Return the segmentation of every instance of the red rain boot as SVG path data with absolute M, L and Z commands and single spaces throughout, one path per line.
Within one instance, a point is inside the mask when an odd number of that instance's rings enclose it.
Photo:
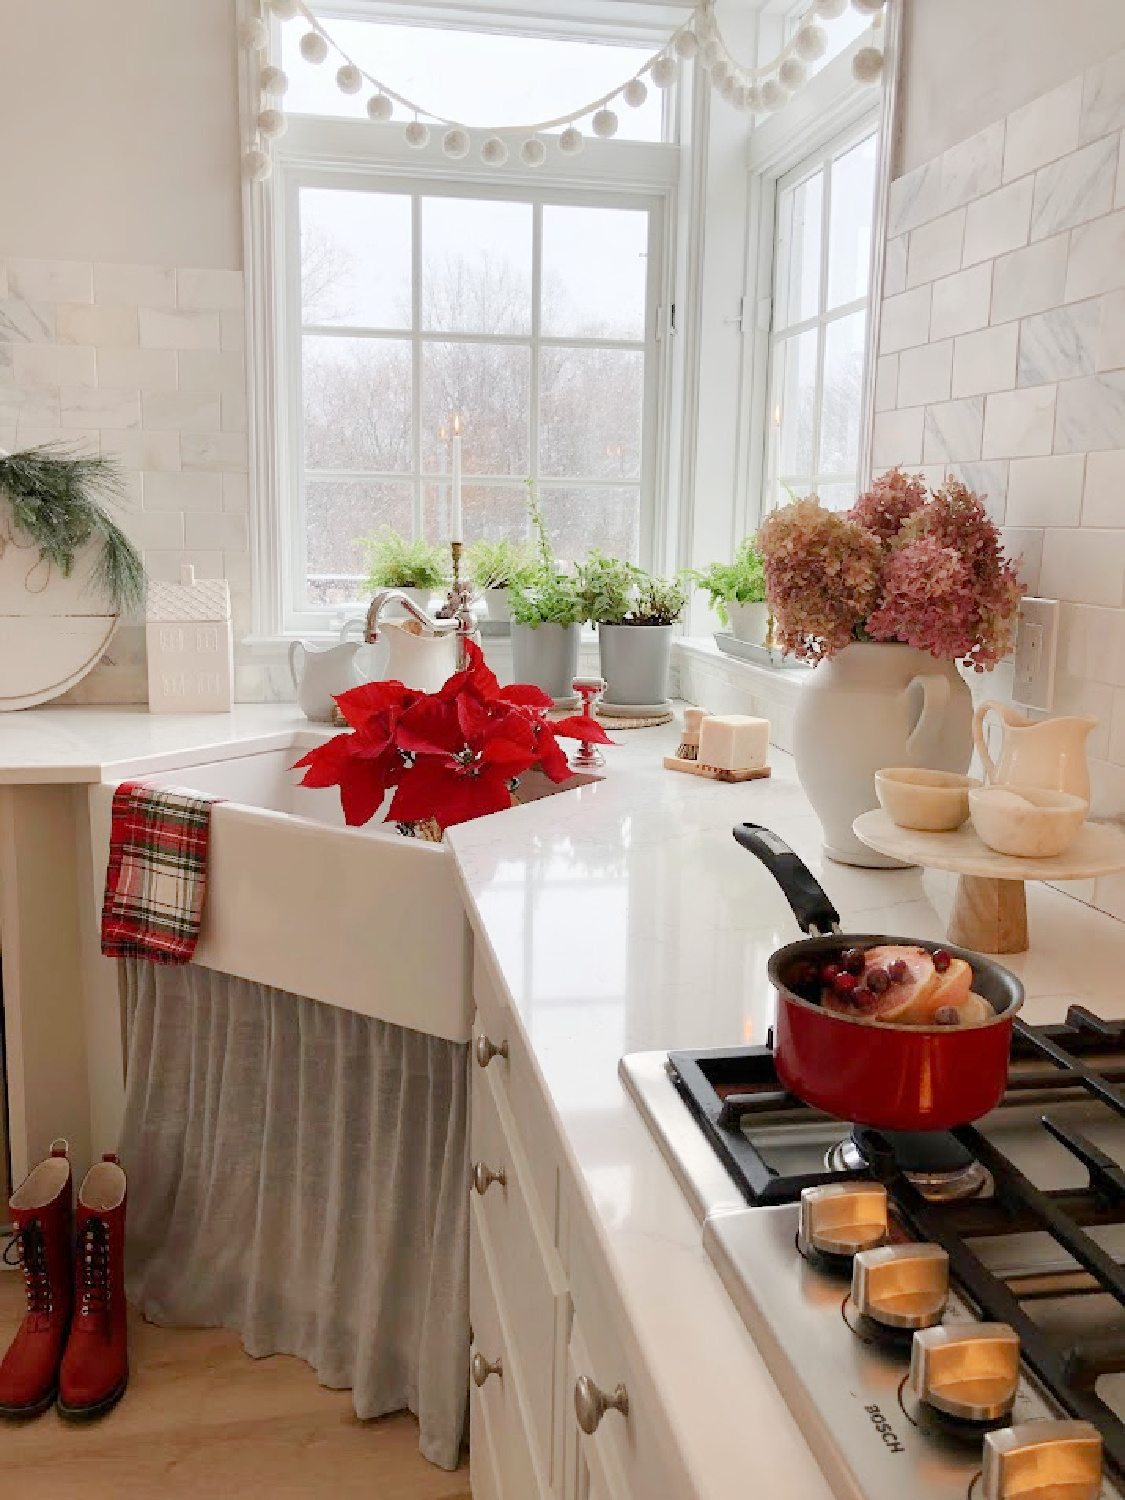
M 124 1249 L 126 1214 L 126 1177 L 115 1156 L 109 1153 L 84 1177 L 78 1199 L 76 1270 L 74 1288 L 74 1315 L 60 1372 L 58 1410 L 65 1417 L 92 1417 L 108 1411 L 122 1398 L 128 1382 L 127 1325 L 124 1278 Z
M 57 1391 L 59 1368 L 71 1321 L 73 1248 L 73 1188 L 66 1140 L 52 1142 L 50 1157 L 34 1168 L 9 1201 L 16 1233 L 4 1259 L 14 1246 L 26 1281 L 27 1312 L 0 1366 L 0 1416 L 19 1419 L 37 1415 L 53 1403 Z

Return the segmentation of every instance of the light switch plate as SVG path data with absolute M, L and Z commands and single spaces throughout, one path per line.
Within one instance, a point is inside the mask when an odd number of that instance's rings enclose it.
M 1059 603 L 1055 600 L 1026 597 L 1021 601 L 1014 656 L 1013 700 L 1025 706 L 1047 711 L 1053 707 L 1055 670 L 1059 619 Z

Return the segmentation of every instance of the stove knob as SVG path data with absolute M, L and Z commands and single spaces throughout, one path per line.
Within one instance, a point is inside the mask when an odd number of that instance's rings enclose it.
M 908 1382 L 913 1395 L 939 1412 L 961 1421 L 981 1423 L 1001 1421 L 1013 1408 L 1020 1372 L 1020 1347 L 1018 1335 L 1008 1324 L 996 1323 L 946 1325 L 930 1328 L 914 1333 Z
M 1096 1500 L 1101 1488 L 1102 1466 L 1102 1439 L 1094 1425 L 1083 1421 L 1040 1420 L 986 1434 L 984 1442 L 982 1500 L 1031 1500 L 1040 1496 L 1059 1496 L 1069 1500 Z
M 938 1246 L 929 1244 L 904 1244 L 864 1251 L 856 1255 L 853 1265 L 851 1300 L 859 1314 L 891 1329 L 914 1330 L 929 1328 L 940 1322 L 948 1296 L 949 1266 L 947 1253 Z
M 816 1254 L 831 1257 L 848 1258 L 882 1244 L 887 1235 L 887 1192 L 881 1184 L 853 1182 L 806 1188 L 801 1193 L 798 1247 L 803 1255 Z

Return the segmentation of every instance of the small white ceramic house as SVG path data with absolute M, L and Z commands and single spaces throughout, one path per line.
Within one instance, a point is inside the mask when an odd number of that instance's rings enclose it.
M 233 654 L 229 586 L 225 580 L 195 580 L 193 566 L 183 566 L 179 584 L 154 581 L 149 582 L 146 613 L 149 706 L 151 712 L 229 712 L 232 706 Z

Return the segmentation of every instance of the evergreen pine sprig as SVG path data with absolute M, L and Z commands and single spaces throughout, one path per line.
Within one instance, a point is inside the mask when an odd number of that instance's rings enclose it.
M 0 496 L 8 500 L 16 528 L 30 537 L 39 550 L 39 559 L 58 569 L 63 576 L 70 577 L 79 552 L 90 542 L 102 542 L 91 581 L 118 614 L 138 611 L 144 604 L 146 582 L 143 562 L 136 550 L 104 507 L 123 503 L 122 473 L 117 463 L 111 457 L 75 454 L 62 445 L 52 444 L 11 454 L 0 453 Z

